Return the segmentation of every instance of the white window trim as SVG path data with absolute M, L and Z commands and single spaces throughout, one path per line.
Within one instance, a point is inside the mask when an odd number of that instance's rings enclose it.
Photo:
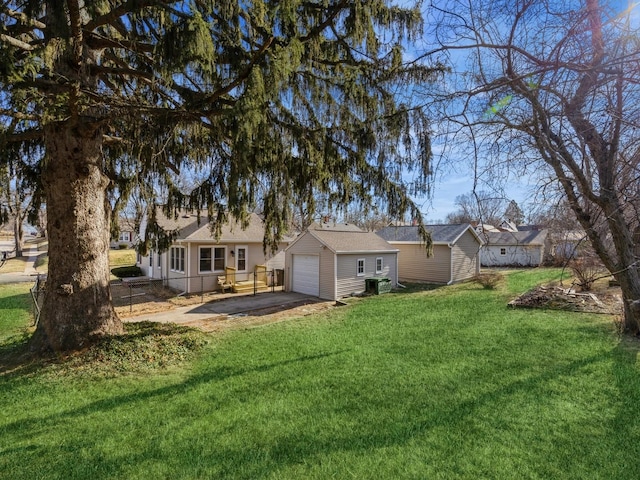
M 366 270 L 366 262 L 364 258 L 358 258 L 356 264 L 356 272 L 357 276 L 365 276 Z M 360 262 L 362 262 L 362 271 L 361 273 L 359 272 L 360 268 Z
M 198 273 L 201 274 L 225 272 L 225 268 L 216 270 L 215 267 L 215 249 L 224 249 L 224 253 L 222 257 L 224 261 L 224 265 L 227 266 L 227 258 L 226 260 L 227 252 L 227 246 L 222 246 L 219 245 L 215 246 L 198 246 L 198 259 L 197 263 L 198 267 Z M 200 270 L 201 260 L 201 252 L 203 249 L 207 249 L 211 251 L 211 270 Z
M 377 257 L 376 260 L 376 274 L 383 273 L 384 269 L 384 262 L 383 257 Z M 378 265 L 380 265 L 380 268 L 378 268 Z
M 170 271 L 180 273 L 184 273 L 185 263 L 185 255 L 180 255 L 180 251 L 184 252 L 185 248 L 181 246 L 171 246 L 169 253 L 169 267 Z M 178 269 L 182 266 L 182 270 Z M 172 263 L 172 257 L 174 261 Z M 182 256 L 182 262 L 180 261 L 181 259 Z M 177 264 L 177 268 L 175 268 Z
M 249 253 L 248 246 L 246 245 L 237 245 L 235 248 L 234 252 L 235 264 L 236 271 L 239 273 L 243 273 L 248 271 L 248 259 Z M 240 270 L 238 266 L 238 261 L 239 257 L 238 252 L 241 248 L 245 250 L 245 268 L 244 270 Z

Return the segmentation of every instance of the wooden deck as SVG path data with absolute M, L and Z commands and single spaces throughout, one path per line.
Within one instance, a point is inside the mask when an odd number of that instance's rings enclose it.
M 252 293 L 254 290 L 254 283 L 253 279 L 248 281 L 243 281 L 237 282 L 233 285 L 232 290 L 235 293 Z M 271 288 L 264 281 L 259 281 L 255 282 L 255 292 L 262 292 L 267 291 Z

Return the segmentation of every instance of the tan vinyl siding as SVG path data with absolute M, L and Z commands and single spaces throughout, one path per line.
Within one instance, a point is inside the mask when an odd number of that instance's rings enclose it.
M 398 254 L 398 266 L 399 280 L 408 282 L 415 281 L 438 283 L 448 283 L 451 278 L 451 251 L 449 247 L 445 245 L 433 245 L 433 257 L 427 257 L 425 247 L 419 244 L 396 244 L 392 242 L 392 245 L 400 250 Z
M 479 253 L 479 243 L 471 232 L 468 229 L 458 240 L 451 249 L 452 259 L 452 281 L 456 282 L 472 278 L 477 275 L 478 271 Z
M 363 292 L 365 291 L 365 279 L 373 277 L 385 277 L 390 278 L 395 286 L 396 272 L 396 260 L 394 254 L 342 254 L 338 257 L 337 280 L 337 298 L 340 298 Z M 357 263 L 358 259 L 365 259 L 365 273 L 362 277 L 357 275 Z M 376 258 L 383 257 L 383 272 L 376 274 Z
M 319 274 L 319 297 L 323 299 L 336 300 L 335 265 L 335 255 L 329 249 L 320 249 Z

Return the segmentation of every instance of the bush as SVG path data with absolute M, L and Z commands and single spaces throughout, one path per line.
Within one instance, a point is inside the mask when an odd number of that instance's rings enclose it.
M 475 281 L 481 285 L 486 289 L 494 289 L 498 284 L 502 277 L 499 273 L 493 272 L 484 273 L 480 274 L 475 277 Z
M 113 268 L 110 273 L 119 278 L 125 278 L 138 277 L 143 276 L 142 270 L 136 264 L 131 266 L 125 266 Z
M 595 281 L 609 275 L 608 271 L 599 258 L 594 255 L 587 255 L 570 260 L 569 265 L 574 276 L 575 277 L 574 284 L 578 285 L 583 291 L 590 291 Z
M 130 248 L 128 244 L 124 243 L 120 243 L 119 245 L 119 249 L 123 250 L 126 249 Z

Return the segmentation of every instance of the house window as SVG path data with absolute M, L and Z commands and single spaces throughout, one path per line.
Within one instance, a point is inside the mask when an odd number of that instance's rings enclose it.
M 364 276 L 365 274 L 365 259 L 358 259 L 357 262 L 357 276 Z
M 500 248 L 500 255 L 505 256 L 506 254 L 506 248 Z
M 136 256 L 136 261 L 138 265 L 141 265 L 142 263 L 142 257 L 140 253 L 137 253 Z
M 125 232 L 120 232 L 119 236 L 118 241 L 123 242 L 130 242 L 131 240 L 131 232 L 127 232 L 129 231 Z
M 199 266 L 199 272 L 212 272 L 212 249 L 208 247 L 204 248 L 200 247 Z
M 247 249 L 244 247 L 240 247 L 236 248 L 236 258 L 237 264 L 236 266 L 238 271 L 246 271 L 247 269 Z
M 157 267 L 161 268 L 161 255 L 158 251 L 157 256 Z
M 200 247 L 199 252 L 200 252 L 199 261 L 199 272 L 223 271 L 225 268 L 225 261 L 226 247 Z
M 148 256 L 149 262 L 149 267 L 153 267 L 153 251 L 150 251 L 149 254 L 149 258 Z
M 170 252 L 170 270 L 172 271 L 184 273 L 185 253 L 185 249 L 182 247 L 171 247 Z
M 381 257 L 377 257 L 376 260 L 376 274 L 382 273 L 383 271 L 383 258 Z

